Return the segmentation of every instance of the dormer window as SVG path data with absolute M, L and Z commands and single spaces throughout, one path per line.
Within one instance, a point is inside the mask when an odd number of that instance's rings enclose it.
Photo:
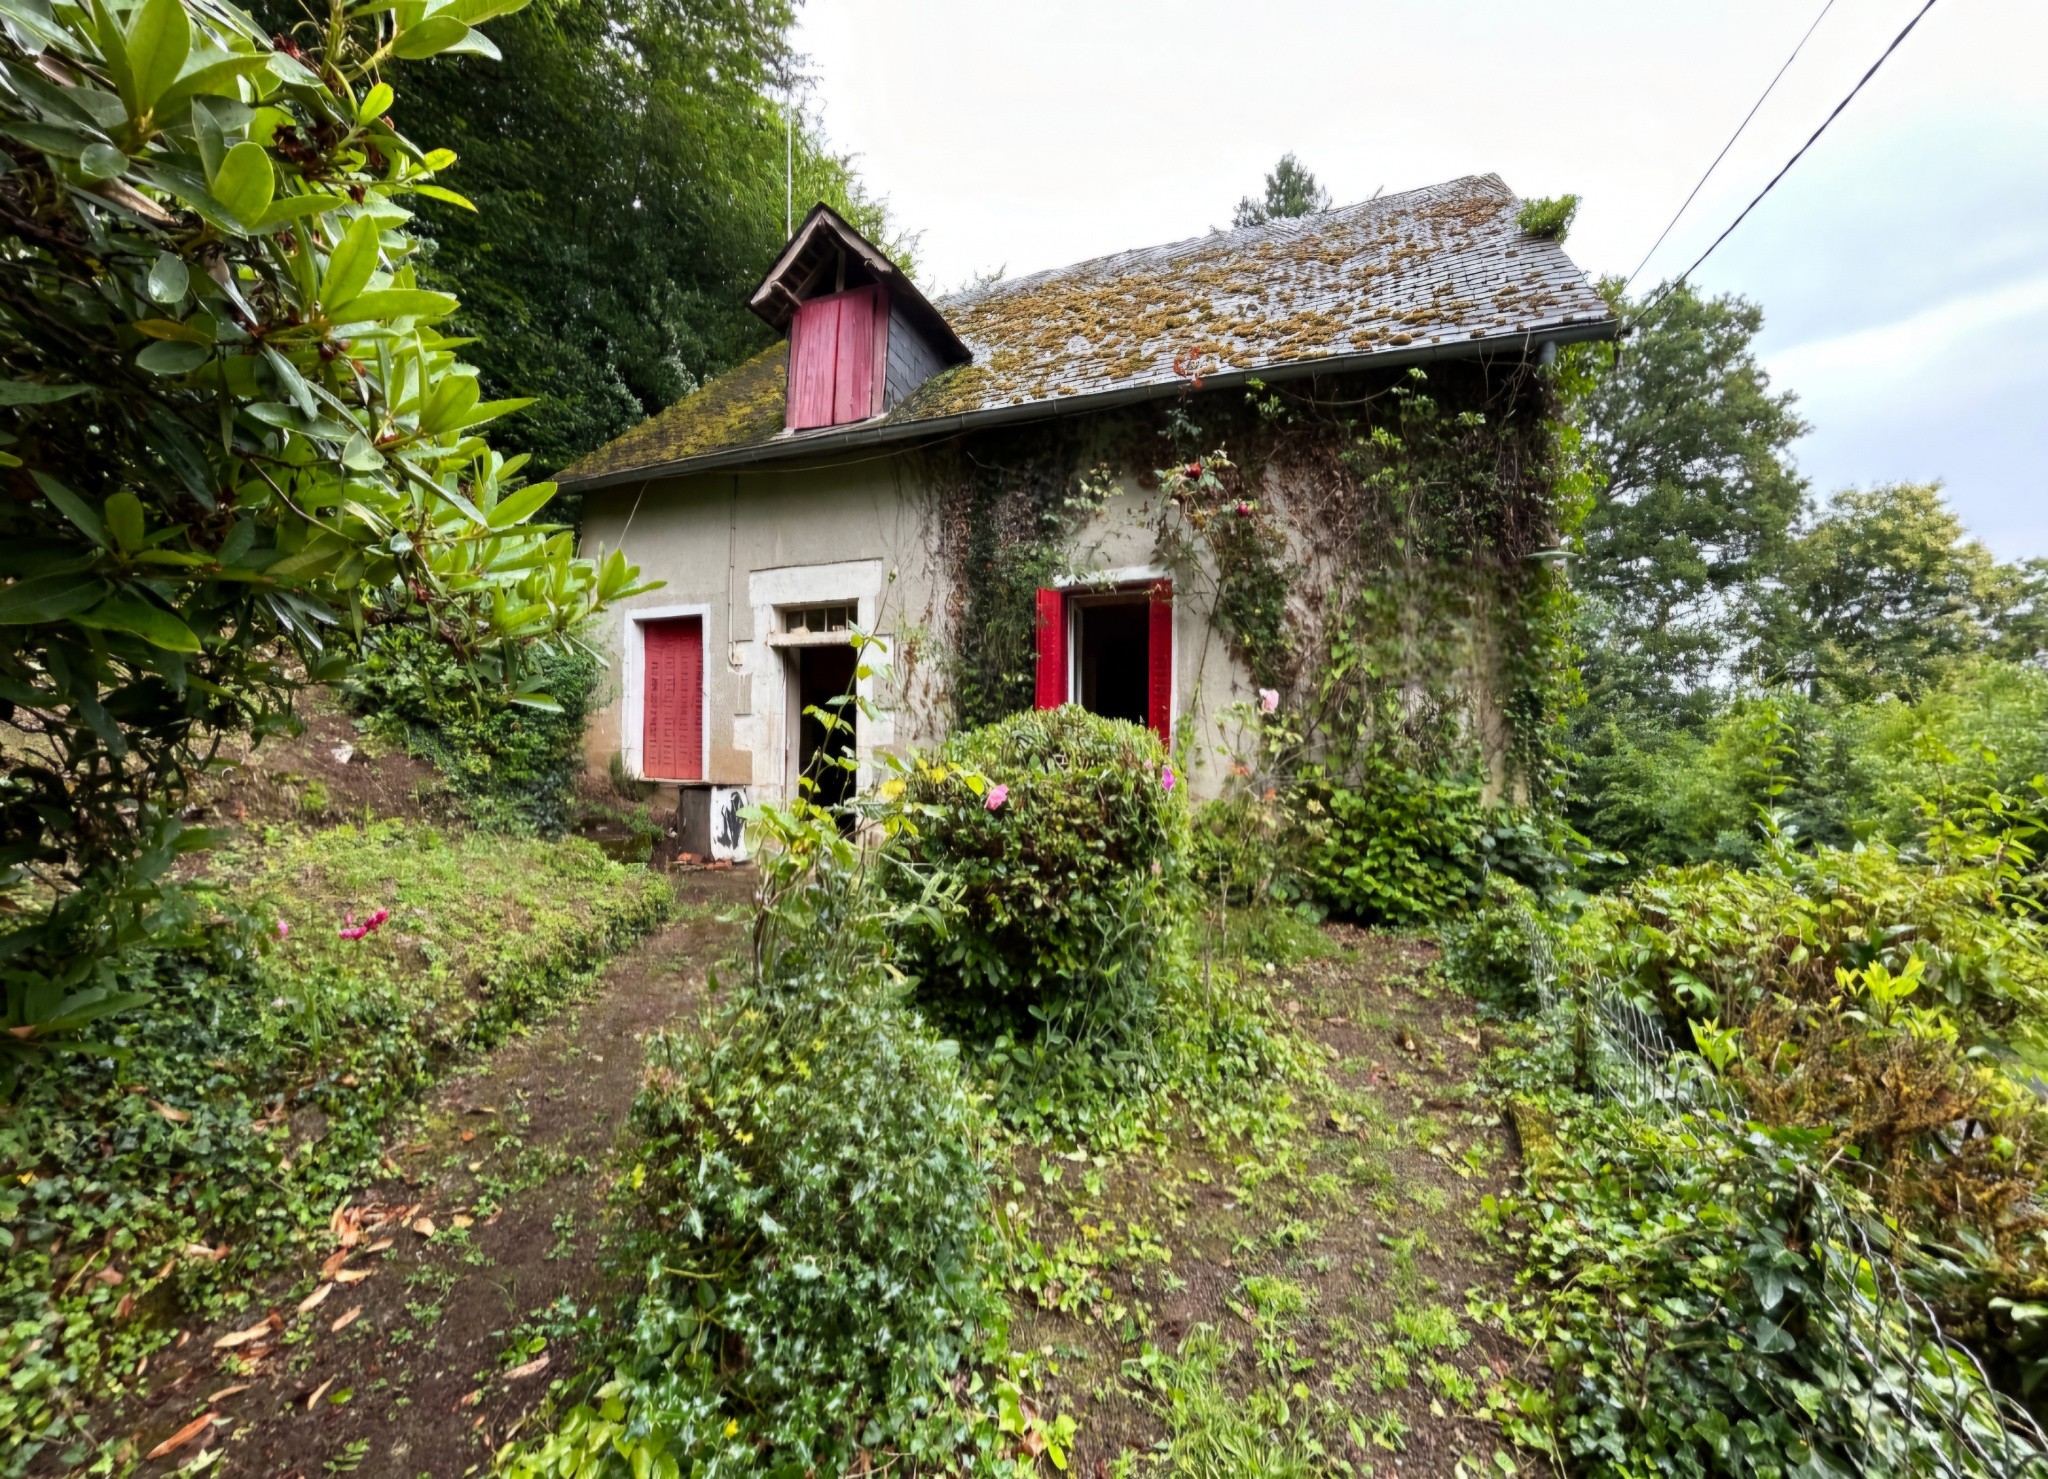
M 915 391 L 929 376 L 972 357 L 943 317 L 883 253 L 822 203 L 813 209 L 750 299 L 750 308 L 773 327 L 787 332 L 790 344 L 785 425 L 791 431 L 853 424 L 884 413 Z

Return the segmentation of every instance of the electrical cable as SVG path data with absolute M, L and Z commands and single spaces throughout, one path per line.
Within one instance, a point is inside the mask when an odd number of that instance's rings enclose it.
M 1662 286 L 1637 312 L 1631 324 L 1639 323 L 1644 316 L 1699 268 L 1799 161 L 1897 49 L 1937 1 L 1927 1 L 1810 137 L 1729 225 L 1685 271 Z
M 1642 272 L 1751 122 L 1833 6 L 1835 0 L 1826 0 L 1821 9 L 1765 89 L 1711 163 L 1623 286 L 1624 293 Z

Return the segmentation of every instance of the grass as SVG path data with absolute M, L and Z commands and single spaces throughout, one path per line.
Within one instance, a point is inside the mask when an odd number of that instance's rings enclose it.
M 132 961 L 154 1000 L 121 1020 L 98 1052 L 49 1060 L 0 1113 L 0 1364 L 0 1474 L 20 1474 L 50 1447 L 61 1464 L 79 1462 L 93 1445 L 85 1407 L 146 1383 L 146 1357 L 167 1339 L 174 1320 L 226 1315 L 259 1276 L 297 1263 L 320 1242 L 335 1204 L 382 1173 L 384 1128 L 444 1066 L 548 1011 L 623 943 L 668 917 L 674 900 L 664 879 L 610 862 L 589 844 L 447 833 L 391 820 L 318 832 L 276 827 L 216 858 L 213 884 L 224 907 L 207 949 Z M 389 918 L 355 940 L 339 934 L 349 915 L 363 922 L 382 908 Z M 237 928 L 235 910 L 252 914 L 254 929 Z

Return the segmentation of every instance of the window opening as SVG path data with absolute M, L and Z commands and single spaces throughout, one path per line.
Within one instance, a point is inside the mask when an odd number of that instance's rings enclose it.
M 826 633 L 852 630 L 856 618 L 856 608 L 851 603 L 787 609 L 785 613 L 785 632 L 790 633 Z
M 1081 707 L 1099 715 L 1146 725 L 1150 714 L 1150 640 L 1148 599 L 1143 594 L 1077 601 L 1076 626 L 1078 701 Z

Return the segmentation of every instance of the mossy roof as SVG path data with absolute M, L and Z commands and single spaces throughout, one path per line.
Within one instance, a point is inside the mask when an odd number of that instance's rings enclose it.
M 1609 307 L 1556 241 L 1531 237 L 1517 226 L 1520 203 L 1499 177 L 1485 174 L 1302 217 L 1120 253 L 942 298 L 935 303 L 974 354 L 971 362 L 943 372 L 883 415 L 863 423 L 796 433 L 783 431 L 787 345 L 766 350 L 574 465 L 562 477 L 571 482 L 686 469 L 751 449 L 750 456 L 801 455 L 819 443 L 915 436 L 921 424 L 1078 410 L 1089 397 L 1174 393 L 1193 376 L 1308 369 L 1319 361 L 1414 357 L 1418 349 L 1443 352 L 1468 343 L 1539 339 L 1611 323 Z

